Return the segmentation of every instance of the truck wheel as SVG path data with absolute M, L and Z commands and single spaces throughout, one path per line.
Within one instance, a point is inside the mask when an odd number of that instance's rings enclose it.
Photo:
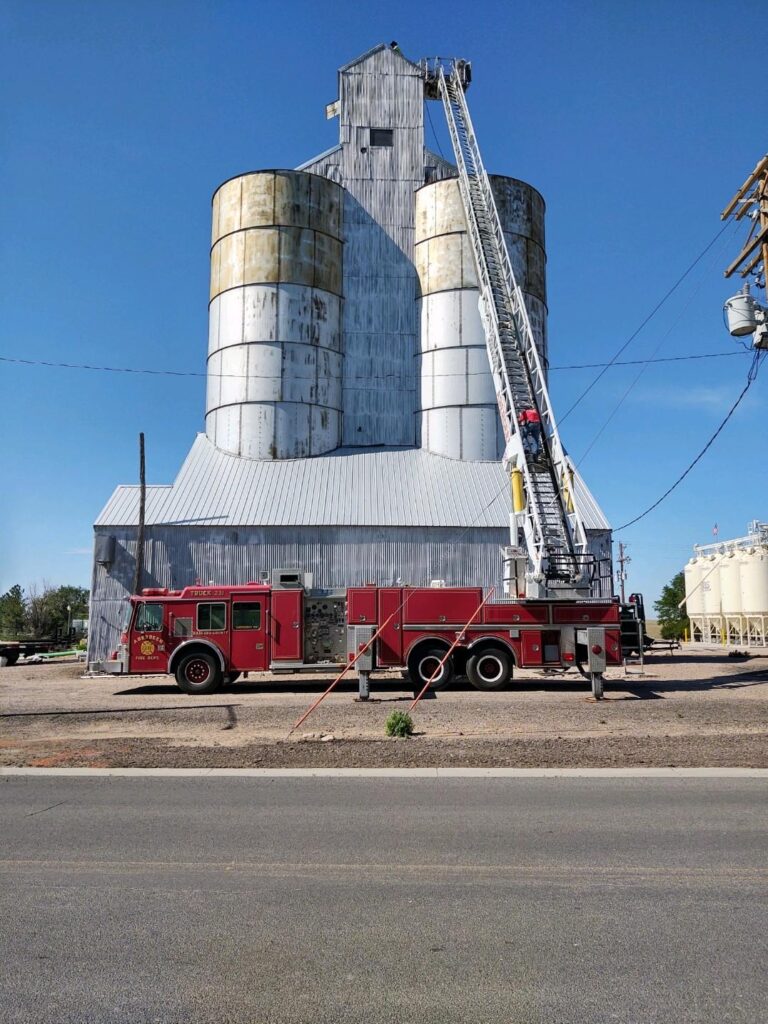
M 482 691 L 502 690 L 506 687 L 512 674 L 512 662 L 509 654 L 500 648 L 490 648 L 471 655 L 467 662 L 467 676 L 474 687 Z
M 592 695 L 595 700 L 599 700 L 603 699 L 604 688 L 603 677 L 602 673 L 593 673 L 591 675 L 591 685 Z
M 7 667 L 10 663 L 9 657 L 6 655 L 0 655 L 0 668 Z
M 18 651 L 13 651 L 5 655 L 7 661 L 6 663 L 9 667 L 15 665 L 18 661 L 20 656 Z
M 446 653 L 444 649 L 436 648 L 425 648 L 417 652 L 409 658 L 408 667 L 410 677 L 417 692 L 423 688 L 435 671 Z M 431 689 L 439 690 L 448 686 L 453 679 L 454 671 L 452 659 L 449 657 L 443 665 L 439 675 L 432 682 Z
M 175 675 L 178 686 L 184 693 L 199 695 L 210 694 L 216 692 L 221 688 L 222 676 L 219 665 L 212 655 L 202 652 L 189 654 L 181 660 L 176 670 Z

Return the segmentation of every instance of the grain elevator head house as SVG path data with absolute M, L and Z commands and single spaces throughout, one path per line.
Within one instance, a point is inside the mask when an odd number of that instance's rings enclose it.
M 315 586 L 329 589 L 369 581 L 495 585 L 501 576 L 500 548 L 508 542 L 510 502 L 500 461 L 503 445 L 479 312 L 477 283 L 452 163 L 425 147 L 423 70 L 391 44 L 381 44 L 338 70 L 338 96 L 324 112 L 339 123 L 339 144 L 293 169 L 252 170 L 225 181 L 213 192 L 206 420 L 173 485 L 147 488 L 144 586 L 181 587 L 199 581 L 246 582 L 275 567 L 294 566 L 313 573 Z M 94 561 L 89 661 L 101 660 L 115 643 L 135 566 L 138 487 L 119 486 L 99 516 L 95 528 L 99 551 L 111 537 L 112 561 Z M 494 175 L 491 184 L 541 354 L 547 359 L 544 201 L 536 189 L 513 178 Z M 595 551 L 610 553 L 609 525 L 581 480 L 578 484 Z

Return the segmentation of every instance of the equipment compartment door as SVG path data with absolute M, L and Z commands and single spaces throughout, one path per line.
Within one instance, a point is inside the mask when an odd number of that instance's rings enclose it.
M 542 640 L 542 635 L 540 631 L 536 630 L 521 630 L 522 650 L 523 666 L 530 666 L 541 665 L 543 661 Z
M 379 666 L 398 666 L 402 664 L 402 651 L 403 645 L 401 623 L 402 589 L 379 589 L 379 617 L 382 624 L 394 613 L 394 617 L 388 625 L 384 626 L 377 642 L 378 652 L 377 662 Z
M 273 661 L 303 662 L 303 612 L 304 590 L 282 590 L 274 591 L 272 597 L 271 636 Z
M 253 597 L 233 597 L 231 617 L 231 669 L 238 671 L 265 671 L 268 667 L 268 647 L 266 625 L 268 606 L 265 596 Z

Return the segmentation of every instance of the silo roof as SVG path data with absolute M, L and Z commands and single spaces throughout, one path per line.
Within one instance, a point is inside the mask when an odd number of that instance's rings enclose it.
M 199 434 L 173 485 L 147 487 L 146 520 L 147 525 L 220 526 L 342 526 L 407 527 L 411 526 L 499 528 L 508 526 L 510 507 L 508 478 L 500 463 L 451 460 L 417 448 L 340 449 L 323 456 L 295 460 L 261 461 L 242 458 L 217 449 L 204 434 Z M 97 527 L 135 525 L 138 520 L 139 487 L 135 485 L 119 485 L 96 520 Z M 611 528 L 584 482 L 577 474 L 575 491 L 588 530 L 600 531 Z

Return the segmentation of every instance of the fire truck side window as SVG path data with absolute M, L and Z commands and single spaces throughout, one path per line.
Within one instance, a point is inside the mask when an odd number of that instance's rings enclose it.
M 197 606 L 197 632 L 223 631 L 226 627 L 226 605 L 223 603 L 202 603 Z
M 245 629 L 260 629 L 261 609 L 260 605 L 252 603 L 233 603 L 232 612 L 232 626 L 234 630 Z
M 135 631 L 146 632 L 161 632 L 163 624 L 163 606 L 159 603 L 152 603 L 144 602 L 139 605 L 136 617 L 135 626 Z

